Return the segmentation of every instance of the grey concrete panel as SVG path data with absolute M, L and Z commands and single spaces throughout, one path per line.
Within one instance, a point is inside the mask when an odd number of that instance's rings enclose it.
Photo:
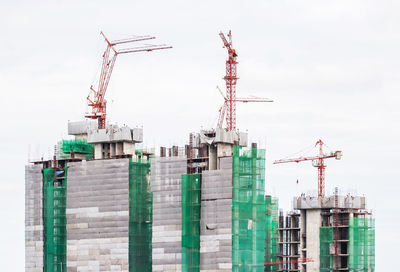
M 42 165 L 27 165 L 25 168 L 25 271 L 40 271 L 43 267 L 43 206 L 42 204 L 43 190 Z
M 112 160 L 97 160 L 68 163 L 67 196 L 67 271 L 128 271 L 129 213 L 129 159 L 114 159 Z
M 181 271 L 181 237 L 182 233 L 181 204 L 181 176 L 186 173 L 187 167 L 186 157 L 164 157 L 162 158 L 153 158 L 151 161 L 151 174 L 150 178 L 151 190 L 153 193 L 153 236 L 152 240 L 153 254 L 152 258 L 153 266 L 153 271 Z
M 231 271 L 232 267 L 232 157 L 220 158 L 220 170 L 203 171 L 202 175 L 201 208 L 200 235 L 200 271 Z

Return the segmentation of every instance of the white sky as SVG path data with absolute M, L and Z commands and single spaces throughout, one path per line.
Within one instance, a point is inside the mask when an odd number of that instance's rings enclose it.
M 146 54 L 124 55 L 119 57 L 107 92 L 109 120 L 123 124 L 144 126 L 145 146 L 184 144 L 189 133 L 215 124 L 222 99 L 214 86 L 224 87 L 223 78 L 227 54 L 218 35 L 219 31 L 232 29 L 234 45 L 238 52 L 239 68 L 238 96 L 258 95 L 274 99 L 275 103 L 238 105 L 238 127 L 249 132 L 251 139 L 267 149 L 267 192 L 279 197 L 281 208 L 290 209 L 291 196 L 316 189 L 316 170 L 309 163 L 272 165 L 273 160 L 282 158 L 312 144 L 321 137 L 332 149 L 344 150 L 342 161 L 328 160 L 326 175 L 327 191 L 331 192 L 335 186 L 368 196 L 368 208 L 373 209 L 376 219 L 376 271 L 392 271 L 396 260 L 396 249 L 400 241 L 398 197 L 399 133 L 400 43 L 400 2 L 360 0 L 312 1 L 184 1 L 170 0 L 166 1 L 17 1 L 1 2 L 0 85 L 1 157 L 0 180 L 0 261 L 3 271 L 24 271 L 24 166 L 30 153 L 48 153 L 56 142 L 66 136 L 66 120 L 81 120 L 85 109 L 85 99 L 100 63 L 104 44 L 99 34 L 102 29 L 112 40 L 132 35 L 156 34 L 159 42 L 173 45 L 174 49 Z

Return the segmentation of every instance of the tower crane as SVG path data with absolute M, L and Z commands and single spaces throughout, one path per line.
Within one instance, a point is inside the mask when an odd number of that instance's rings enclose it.
M 273 102 L 273 100 L 266 99 L 262 98 L 236 98 L 236 85 L 238 77 L 237 76 L 237 53 L 232 44 L 232 36 L 231 31 L 227 34 L 228 40 L 222 32 L 219 33 L 224 45 L 223 47 L 227 49 L 228 53 L 228 58 L 226 61 L 226 74 L 224 78 L 226 85 L 226 97 L 221 93 L 224 98 L 224 105 L 220 108 L 219 113 L 218 127 L 222 128 L 223 119 L 226 111 L 226 121 L 227 129 L 231 131 L 236 129 L 236 102 L 241 102 L 245 103 L 250 102 Z
M 307 157 L 300 157 L 296 158 L 284 159 L 274 161 L 274 164 L 276 164 L 294 162 L 298 163 L 302 161 L 306 161 L 310 160 L 313 162 L 313 166 L 318 168 L 318 196 L 322 198 L 323 197 L 325 196 L 325 170 L 326 166 L 324 162 L 324 159 L 333 158 L 340 160 L 342 156 L 342 151 L 339 151 L 331 152 L 327 154 L 323 152 L 323 147 L 324 143 L 321 139 L 316 142 L 315 146 L 319 146 L 319 155 Z
M 132 38 L 117 40 L 113 41 L 109 41 L 103 32 L 99 33 L 102 35 L 107 45 L 102 57 L 103 59 L 99 82 L 96 89 L 92 84 L 87 100 L 88 106 L 91 107 L 91 111 L 84 116 L 87 118 L 98 120 L 98 129 L 104 129 L 106 124 L 106 104 L 105 95 L 110 79 L 117 56 L 121 54 L 144 52 L 149 52 L 157 50 L 173 48 L 171 46 L 163 45 L 147 45 L 130 48 L 117 49 L 117 46 L 123 44 L 131 44 L 131 43 L 155 39 L 153 36 L 136 36 Z

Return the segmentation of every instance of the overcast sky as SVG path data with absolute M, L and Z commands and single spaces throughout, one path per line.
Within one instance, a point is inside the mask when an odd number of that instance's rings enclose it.
M 24 166 L 30 156 L 48 154 L 58 140 L 67 138 L 67 120 L 83 120 L 87 93 L 97 74 L 105 44 L 99 34 L 102 29 L 112 40 L 134 35 L 156 35 L 159 42 L 173 45 L 173 49 L 150 53 L 123 55 L 118 58 L 107 93 L 109 121 L 144 127 L 145 146 L 185 144 L 189 133 L 215 126 L 222 99 L 215 86 L 224 87 L 225 62 L 227 54 L 218 35 L 219 31 L 232 30 L 234 45 L 238 53 L 238 96 L 256 95 L 274 99 L 274 103 L 237 105 L 238 129 L 249 132 L 249 138 L 267 149 L 267 193 L 278 197 L 282 210 L 291 209 L 291 197 L 302 192 L 311 192 L 317 188 L 317 172 L 310 163 L 272 165 L 273 161 L 294 153 L 313 144 L 320 138 L 333 150 L 343 150 L 343 160 L 327 160 L 326 181 L 328 193 L 337 185 L 345 193 L 350 190 L 368 198 L 368 209 L 373 209 L 376 219 L 376 271 L 393 271 L 400 235 L 398 229 L 400 224 L 398 203 L 399 195 L 399 131 L 400 111 L 398 107 L 400 82 L 400 2 L 359 0 L 273 1 L 98 1 L 1 1 L 0 85 L 1 157 L 0 180 L 0 261 L 3 271 L 24 271 Z

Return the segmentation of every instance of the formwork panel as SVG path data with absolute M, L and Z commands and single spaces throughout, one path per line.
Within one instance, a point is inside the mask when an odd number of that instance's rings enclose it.
M 67 202 L 66 212 L 67 216 L 67 271 L 129 271 L 129 159 L 114 159 L 112 160 L 99 160 L 68 163 Z

